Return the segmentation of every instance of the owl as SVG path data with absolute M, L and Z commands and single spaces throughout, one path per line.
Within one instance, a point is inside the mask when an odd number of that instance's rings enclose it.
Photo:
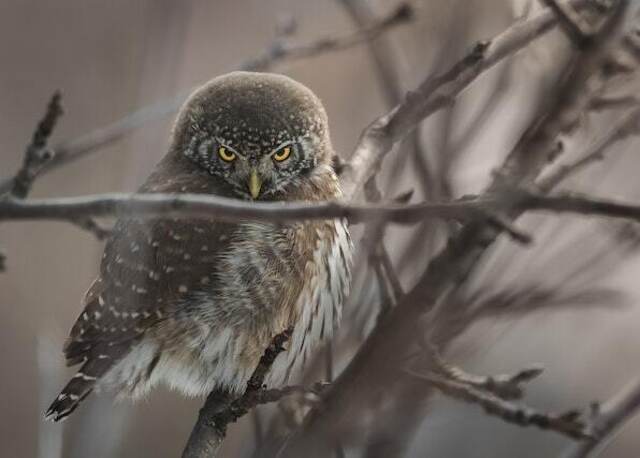
M 117 221 L 103 253 L 99 274 L 84 297 L 84 307 L 63 349 L 68 366 L 82 365 L 45 413 L 47 418 L 57 421 L 67 417 L 92 390 L 109 390 L 120 396 L 138 398 L 160 383 L 190 396 L 205 395 L 215 388 L 240 394 L 273 337 L 288 329 L 293 329 L 286 350 L 278 356 L 266 380 L 271 387 L 282 383 L 305 362 L 314 346 L 331 336 L 340 319 L 343 301 L 349 292 L 352 246 L 346 222 L 338 219 L 275 223 L 244 220 L 232 223 L 219 221 L 213 213 L 209 219 L 154 218 L 148 219 L 127 218 Z M 173 128 L 169 150 L 139 190 L 146 193 L 201 193 L 253 201 L 299 201 L 316 202 L 339 199 L 342 191 L 331 163 L 334 152 L 330 141 L 327 116 L 319 99 L 305 86 L 283 75 L 236 72 L 215 78 L 195 92 L 182 107 Z

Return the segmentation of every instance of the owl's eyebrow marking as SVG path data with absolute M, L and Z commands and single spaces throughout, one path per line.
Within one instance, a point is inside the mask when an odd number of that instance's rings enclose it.
M 237 150 L 225 142 L 222 138 L 217 137 L 213 137 L 219 145 L 230 150 L 234 153 L 243 158 L 246 158 L 246 155 L 241 153 Z
M 273 155 L 283 148 L 287 146 L 289 146 L 293 145 L 297 143 L 295 140 L 289 140 L 280 144 L 269 153 L 268 152 L 268 156 L 272 156 Z

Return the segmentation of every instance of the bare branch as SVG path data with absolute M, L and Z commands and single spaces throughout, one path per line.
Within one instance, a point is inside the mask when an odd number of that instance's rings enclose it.
M 33 134 L 31 141 L 26 149 L 22 165 L 14 177 L 10 181 L 10 186 L 8 190 L 12 195 L 18 198 L 25 198 L 30 191 L 34 179 L 43 171 L 45 164 L 49 162 L 52 158 L 52 152 L 46 148 L 48 141 L 59 118 L 63 112 L 61 104 L 61 96 L 60 92 L 55 92 L 48 104 L 45 115 L 38 124 Z M 4 193 L 0 191 L 0 196 Z
M 215 457 L 225 437 L 228 424 L 234 422 L 258 404 L 268 402 L 273 402 L 285 395 L 298 390 L 292 388 L 278 392 L 274 391 L 264 392 L 263 385 L 265 378 L 276 358 L 284 349 L 284 345 L 290 338 L 291 330 L 287 330 L 274 337 L 271 344 L 265 351 L 247 384 L 247 388 L 242 396 L 235 400 L 231 394 L 215 389 L 211 392 L 200 412 L 196 425 L 192 431 L 182 456 L 188 458 Z
M 538 365 L 529 367 L 521 370 L 513 374 L 503 374 L 492 376 L 481 376 L 468 373 L 444 360 L 432 345 L 430 355 L 434 367 L 431 369 L 436 373 L 452 381 L 467 385 L 494 395 L 504 400 L 510 400 L 521 399 L 524 393 L 523 384 L 527 383 L 542 374 L 543 368 Z
M 60 92 L 55 92 L 48 105 L 44 116 L 37 126 L 30 143 L 26 149 L 22 165 L 11 182 L 11 188 L 6 195 L 0 194 L 0 199 L 23 199 L 29 194 L 35 180 L 55 156 L 47 145 L 49 139 L 63 111 L 61 104 L 61 96 Z M 100 240 L 106 238 L 109 232 L 87 216 L 69 220 L 74 224 L 83 229 L 93 233 Z M 4 267 L 0 265 L 0 272 Z
M 307 44 L 294 44 L 276 41 L 263 55 L 244 63 L 240 69 L 254 71 L 264 71 L 281 62 L 304 59 L 330 52 L 338 51 L 352 47 L 371 41 L 395 26 L 406 23 L 412 20 L 414 16 L 413 8 L 410 3 L 400 3 L 392 12 L 385 17 L 380 19 L 353 32 L 337 37 L 326 37 Z
M 552 9 L 558 16 L 560 25 L 575 45 L 579 47 L 584 46 L 586 41 L 587 41 L 593 37 L 595 33 L 591 26 L 581 17 L 571 5 L 557 0 L 543 0 L 544 4 Z
M 274 222 L 292 220 L 347 218 L 352 224 L 367 221 L 383 221 L 408 224 L 431 218 L 451 219 L 461 221 L 484 221 L 499 229 L 519 233 L 518 237 L 524 238 L 528 236 L 495 220 L 493 215 L 508 210 L 522 212 L 534 210 L 627 219 L 640 222 L 640 206 L 616 201 L 569 193 L 546 195 L 512 187 L 505 194 L 493 194 L 471 199 L 467 197 L 452 202 L 407 204 L 349 204 L 340 202 L 300 203 L 263 202 L 257 203 L 216 196 L 197 194 L 124 194 L 118 193 L 76 197 L 26 200 L 8 199 L 0 200 L 0 221 L 19 220 L 56 220 L 76 222 L 91 217 L 126 217 L 133 218 L 166 217 L 214 218 L 219 221 L 261 220 Z
M 586 458 L 590 456 L 596 456 L 598 451 L 603 449 L 606 445 L 625 424 L 638 414 L 640 407 L 640 380 L 635 380 L 613 398 L 600 407 L 595 406 L 592 417 L 590 428 L 595 432 L 596 436 L 594 440 L 582 442 L 572 447 L 563 454 L 563 458 Z
M 590 439 L 594 436 L 584 421 L 582 421 L 580 412 L 573 411 L 557 414 L 540 412 L 530 407 L 514 403 L 503 399 L 488 392 L 476 388 L 470 385 L 435 375 L 429 375 L 410 373 L 414 376 L 424 380 L 435 387 L 444 394 L 453 398 L 479 405 L 487 414 L 498 417 L 510 423 L 525 427 L 532 426 L 556 432 L 574 439 Z
M 546 176 L 538 180 L 536 184 L 539 189 L 543 191 L 547 191 L 553 188 L 569 177 L 581 171 L 589 165 L 603 159 L 603 153 L 614 144 L 631 136 L 636 136 L 640 134 L 640 106 L 636 106 L 628 111 L 609 128 L 582 156 L 580 159 L 570 164 L 560 166 Z
M 194 194 L 163 194 L 159 193 L 143 194 L 109 193 L 100 195 L 58 198 L 31 199 L 26 201 L 11 199 L 0 201 L 0 221 L 47 219 L 51 220 L 72 221 L 89 216 L 98 217 L 128 217 L 132 218 L 169 217 L 215 218 L 220 221 L 236 221 L 246 219 L 277 221 L 305 219 L 347 218 L 354 222 L 373 221 L 382 219 L 402 223 L 409 223 L 419 221 L 425 218 L 450 218 L 463 220 L 490 217 L 483 212 L 492 210 L 493 202 L 489 201 L 490 205 L 483 209 L 484 204 L 478 201 L 462 200 L 449 203 L 427 203 L 407 205 L 391 204 L 349 204 L 338 202 L 306 203 L 261 202 L 257 203 L 210 195 Z

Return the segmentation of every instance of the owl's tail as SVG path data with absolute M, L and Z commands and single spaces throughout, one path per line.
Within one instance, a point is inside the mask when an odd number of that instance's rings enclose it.
M 64 388 L 45 413 L 45 419 L 57 422 L 63 420 L 75 410 L 82 401 L 87 396 L 91 393 L 98 379 L 106 373 L 111 367 L 113 363 L 110 358 L 92 358 L 86 362 Z

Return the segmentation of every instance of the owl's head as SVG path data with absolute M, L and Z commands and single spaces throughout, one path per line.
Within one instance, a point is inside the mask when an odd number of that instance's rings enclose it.
M 223 181 L 234 194 L 246 199 L 272 199 L 310 174 L 317 166 L 330 163 L 332 151 L 329 138 L 326 112 L 318 98 L 305 86 L 285 76 L 273 74 L 244 72 L 234 72 L 214 79 L 195 92 L 183 107 L 174 128 L 172 148 L 172 153 L 184 155 L 198 167 Z

